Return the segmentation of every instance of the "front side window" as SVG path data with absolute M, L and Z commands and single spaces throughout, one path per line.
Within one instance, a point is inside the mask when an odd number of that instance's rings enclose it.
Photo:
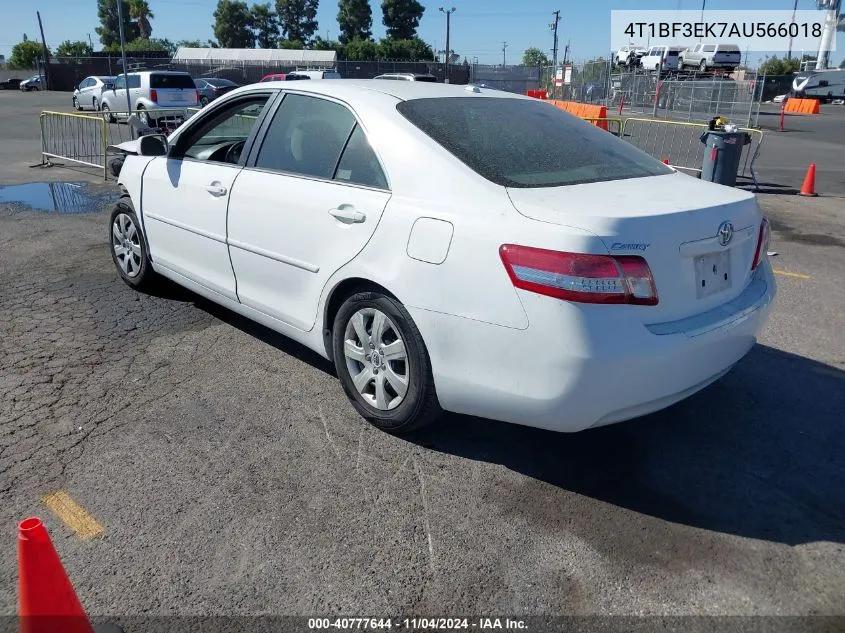
M 644 152 L 597 127 L 542 101 L 505 98 L 480 98 L 452 97 L 416 99 L 398 103 L 397 110 L 414 125 L 481 176 L 501 186 L 519 188 L 551 187 L 671 174 L 672 170 Z
M 348 108 L 340 104 L 319 98 L 294 94 L 287 94 L 267 131 L 256 160 L 255 167 L 327 179 L 332 179 L 341 154 L 357 122 Z
M 241 99 L 220 111 L 213 114 L 178 140 L 174 157 L 182 156 L 198 160 L 238 164 L 244 146 L 256 125 L 259 117 L 270 96 L 265 94 Z
M 116 90 L 123 89 L 126 87 L 125 78 L 124 76 L 120 76 L 118 77 L 117 77 L 114 83 L 114 89 Z

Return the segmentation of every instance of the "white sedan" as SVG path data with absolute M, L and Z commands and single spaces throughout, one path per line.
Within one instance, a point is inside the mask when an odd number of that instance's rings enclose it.
M 185 122 L 171 137 L 147 136 L 121 147 L 129 153 L 118 179 L 125 193 L 110 216 L 112 255 L 121 279 L 137 289 L 147 288 L 163 276 L 305 345 L 334 362 L 341 382 L 356 410 L 371 423 L 390 432 L 407 432 L 435 419 L 444 410 L 570 433 L 631 419 L 675 404 L 720 378 L 752 348 L 777 292 L 767 256 L 769 228 L 752 194 L 683 175 L 623 141 L 540 100 L 476 87 L 424 83 L 344 80 L 328 82 L 264 83 L 233 90 Z

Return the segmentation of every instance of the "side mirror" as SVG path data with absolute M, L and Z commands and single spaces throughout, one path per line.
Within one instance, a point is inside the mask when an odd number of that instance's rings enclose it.
M 169 150 L 169 142 L 166 136 L 158 134 L 153 134 L 140 137 L 138 147 L 140 156 L 166 156 Z
M 104 89 L 113 90 L 114 88 L 114 83 L 105 83 L 104 85 Z

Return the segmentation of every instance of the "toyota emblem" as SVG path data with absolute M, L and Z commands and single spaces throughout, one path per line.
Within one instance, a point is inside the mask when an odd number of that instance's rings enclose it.
M 717 233 L 719 244 L 723 246 L 727 246 L 731 241 L 733 237 L 734 228 L 731 222 L 725 220 L 719 227 Z

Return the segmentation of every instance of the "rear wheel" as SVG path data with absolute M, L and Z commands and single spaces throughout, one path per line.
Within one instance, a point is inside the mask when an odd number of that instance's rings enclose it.
M 706 60 L 702 59 L 700 63 L 699 68 L 701 72 L 706 72 L 707 68 L 707 65 Z
M 204 107 L 208 105 L 209 101 L 209 100 L 206 96 L 202 96 L 200 99 L 200 103 L 201 107 Z
M 112 114 L 108 105 L 105 103 L 101 105 L 101 110 L 105 115 L 108 123 L 114 123 L 116 120 L 113 114 Z
M 333 349 L 336 369 L 344 390 L 355 408 L 362 417 L 378 428 L 391 433 L 406 433 L 420 428 L 434 421 L 442 412 L 437 399 L 429 358 L 421 335 L 409 313 L 396 299 L 377 292 L 362 292 L 349 297 L 340 308 L 333 324 Z
M 147 112 L 143 106 L 138 106 L 138 114 L 141 121 L 144 125 L 150 128 L 155 128 L 157 123 L 156 119 L 155 119 Z

